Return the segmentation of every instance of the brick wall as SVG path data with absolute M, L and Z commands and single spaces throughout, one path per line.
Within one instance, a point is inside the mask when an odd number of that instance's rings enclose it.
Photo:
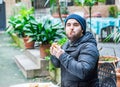
M 99 12 L 102 16 L 103 17 L 108 17 L 109 14 L 108 9 L 111 5 L 99 5 L 97 6 L 93 6 L 91 11 L 92 13 L 93 14 L 97 12 Z M 70 14 L 73 13 L 78 12 L 82 12 L 86 15 L 87 14 L 89 14 L 89 7 L 85 6 L 84 7 L 78 6 L 72 6 L 68 7 L 68 9 Z

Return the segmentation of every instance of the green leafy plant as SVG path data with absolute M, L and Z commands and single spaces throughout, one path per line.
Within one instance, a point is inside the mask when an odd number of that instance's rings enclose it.
M 6 32 L 10 33 L 14 33 L 18 35 L 20 37 L 22 37 L 29 36 L 30 38 L 29 42 L 30 41 L 35 41 L 37 36 L 36 35 L 38 30 L 36 29 L 38 29 L 38 25 L 39 25 L 37 21 L 36 21 L 34 16 L 33 15 L 34 9 L 33 8 L 27 9 L 23 7 L 22 9 L 21 7 L 21 9 L 17 15 L 13 16 L 10 17 L 8 23 L 9 23 L 9 27 L 8 25 Z
M 96 3 L 98 2 L 105 3 L 106 0 L 74 0 L 75 5 L 80 5 L 78 6 L 82 5 L 87 6 L 92 6 Z
M 27 23 L 24 28 L 25 36 L 29 36 L 30 37 L 29 42 L 32 41 L 36 41 L 37 39 L 38 29 L 40 28 L 38 28 L 40 24 L 40 23 L 37 22 L 33 16 L 30 16 L 29 19 L 28 25 Z
M 109 10 L 109 16 L 111 17 L 115 17 L 115 19 L 118 15 L 118 10 L 116 6 L 110 6 L 108 10 Z
M 107 42 L 112 38 L 115 43 L 119 43 L 120 41 L 120 29 L 119 28 L 115 28 L 113 32 L 107 36 L 104 40 L 104 42 Z
M 31 19 L 33 12 L 33 8 L 27 10 L 26 8 L 21 8 L 21 9 L 17 15 L 13 16 L 10 17 L 8 21 L 9 25 L 7 28 L 7 32 L 12 33 L 16 33 L 18 36 L 23 37 L 24 37 L 25 34 L 24 33 L 25 25 L 29 24 L 29 22 Z
M 65 38 L 61 38 L 60 41 L 59 39 L 57 43 L 62 46 L 68 39 L 66 38 L 68 37 L 63 37 Z
M 55 70 L 55 66 L 51 63 L 48 64 L 50 65 L 46 68 L 51 71 Z M 45 59 L 50 62 L 50 56 L 46 56 Z
M 11 34 L 14 33 L 18 35 L 19 37 L 23 37 L 24 35 L 23 29 L 24 25 L 24 22 L 20 20 L 22 19 L 18 18 L 21 16 L 18 15 L 16 16 L 12 16 L 10 17 L 8 22 L 9 24 L 10 25 L 6 28 L 6 32 Z
M 50 44 L 48 43 L 56 41 L 65 36 L 65 33 L 63 29 L 64 29 L 63 26 L 60 25 L 60 23 L 54 23 L 56 22 L 53 23 L 54 20 L 48 19 L 50 18 L 46 18 L 44 19 L 40 22 L 41 24 L 37 27 L 39 28 L 37 36 L 37 41 L 40 42 L 42 43 L 40 44 Z

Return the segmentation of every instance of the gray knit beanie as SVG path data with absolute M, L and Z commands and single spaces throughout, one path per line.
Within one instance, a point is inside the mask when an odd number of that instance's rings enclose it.
M 86 20 L 82 17 L 80 15 L 74 14 L 72 14 L 68 16 L 65 20 L 65 26 L 66 24 L 69 19 L 73 19 L 77 20 L 80 24 L 82 28 L 83 32 L 84 35 L 86 31 Z

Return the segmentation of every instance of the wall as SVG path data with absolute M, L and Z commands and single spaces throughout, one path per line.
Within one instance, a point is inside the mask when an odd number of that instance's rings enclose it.
M 93 14 L 97 12 L 99 12 L 102 16 L 103 17 L 108 17 L 109 13 L 108 12 L 108 8 L 112 5 L 96 5 L 98 6 L 93 6 L 91 11 L 92 13 Z M 83 6 L 85 7 L 75 6 L 72 6 L 68 7 L 68 9 L 70 14 L 73 13 L 78 12 L 82 12 L 86 15 L 89 14 L 89 7 Z
M 16 4 L 15 0 L 4 0 L 4 1 L 6 4 L 6 25 L 8 25 L 8 21 L 7 23 L 9 17 L 13 15 L 19 11 L 18 8 L 19 10 L 19 6 L 20 5 Z M 22 3 L 25 4 L 26 7 L 29 8 L 31 7 L 31 0 L 21 0 Z
M 15 0 L 4 0 L 6 4 L 6 18 L 8 18 L 12 15 L 14 14 L 14 10 L 17 9 L 18 6 L 19 8 L 18 4 L 16 4 Z M 27 8 L 30 8 L 31 6 L 31 1 L 29 0 L 21 0 L 22 3 L 26 5 Z
M 115 4 L 117 5 L 119 12 L 120 10 L 120 0 L 115 0 Z

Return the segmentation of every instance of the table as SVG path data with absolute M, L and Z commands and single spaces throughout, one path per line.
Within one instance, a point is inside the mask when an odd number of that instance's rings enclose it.
M 17 85 L 13 85 L 9 87 L 34 87 L 35 86 L 35 87 L 59 87 L 57 85 L 54 85 L 52 82 L 49 82 L 49 83 L 23 83 L 23 84 L 17 84 Z M 33 85 L 34 85 L 34 86 Z M 35 85 L 36 85 L 36 86 Z
M 105 18 L 91 18 L 91 26 L 92 32 L 93 32 L 98 35 L 100 35 L 101 31 L 101 29 L 109 26 L 119 27 L 120 29 L 120 18 L 116 18 L 109 17 Z M 87 26 L 89 29 L 90 27 L 90 18 L 88 18 L 87 20 L 86 18 Z

